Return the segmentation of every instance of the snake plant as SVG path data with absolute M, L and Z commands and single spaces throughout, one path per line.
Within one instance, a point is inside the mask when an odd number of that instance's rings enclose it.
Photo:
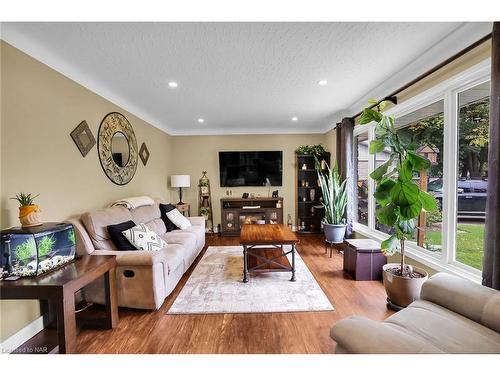
M 326 169 L 322 169 L 321 164 L 315 156 L 315 168 L 317 172 L 319 184 L 321 188 L 323 196 L 323 205 L 325 209 L 325 214 L 324 221 L 326 224 L 339 225 L 345 224 L 345 220 L 344 215 L 347 203 L 347 195 L 346 184 L 347 180 L 342 180 L 340 176 L 336 164 L 331 169 L 326 162 Z

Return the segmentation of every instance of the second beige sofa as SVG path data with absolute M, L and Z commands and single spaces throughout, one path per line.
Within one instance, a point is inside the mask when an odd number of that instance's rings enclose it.
M 379 353 L 500 353 L 500 292 L 458 277 L 439 272 L 423 284 L 420 299 L 380 323 L 358 316 L 349 317 L 338 322 L 331 330 L 331 337 L 337 342 L 336 353 Z
M 80 255 L 116 255 L 117 262 L 116 275 L 119 306 L 142 309 L 158 309 L 166 298 L 173 290 L 183 275 L 190 267 L 205 245 L 205 221 L 203 217 L 192 217 L 188 218 L 192 226 L 184 230 L 175 230 L 168 232 L 162 219 L 158 200 L 153 206 L 144 206 L 131 210 L 121 206 L 113 207 L 86 213 L 80 217 L 69 221 L 74 225 L 77 239 L 77 250 Z M 117 249 L 111 240 L 106 226 L 133 220 L 136 224 L 143 223 L 158 234 L 167 242 L 167 246 L 159 251 L 121 251 Z M 89 302 L 104 303 L 104 291 L 100 280 L 92 284 L 84 290 L 84 298 Z

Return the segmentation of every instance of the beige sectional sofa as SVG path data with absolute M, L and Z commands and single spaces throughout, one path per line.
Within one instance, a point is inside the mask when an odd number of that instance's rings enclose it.
M 438 273 L 423 284 L 420 299 L 382 322 L 377 322 L 358 316 L 349 317 L 337 323 L 331 330 L 331 337 L 337 342 L 336 353 L 500 353 L 500 292 L 445 273 Z
M 153 206 L 144 206 L 131 210 L 121 206 L 112 207 L 86 213 L 80 217 L 68 221 L 74 225 L 77 239 L 77 250 L 80 255 L 116 255 L 117 263 L 116 275 L 119 306 L 142 309 L 158 309 L 162 304 L 165 298 L 170 294 L 184 274 L 192 264 L 205 245 L 205 221 L 203 217 L 192 217 L 188 218 L 192 226 L 183 231 L 178 229 L 168 232 L 161 217 L 159 202 L 155 201 Z M 120 223 L 133 220 L 136 224 L 144 223 L 164 239 L 168 245 L 160 251 L 121 251 L 117 249 L 111 240 L 106 226 Z M 103 303 L 104 299 L 104 291 L 100 280 L 83 290 L 85 299 L 90 302 Z

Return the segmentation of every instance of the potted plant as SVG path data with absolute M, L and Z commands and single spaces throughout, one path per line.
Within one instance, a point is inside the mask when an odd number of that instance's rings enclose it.
M 422 211 L 432 212 L 437 206 L 434 196 L 420 189 L 418 184 L 413 181 L 414 174 L 428 169 L 431 165 L 429 160 L 417 154 L 415 148 L 412 144 L 404 142 L 399 136 L 394 126 L 395 119 L 393 115 L 388 116 L 381 113 L 388 102 L 382 102 L 373 109 L 367 107 L 362 113 L 359 124 L 376 123 L 375 129 L 376 139 L 371 141 L 369 147 L 369 153 L 374 154 L 390 148 L 389 159 L 373 171 L 369 176 L 377 182 L 374 196 L 379 207 L 376 211 L 376 217 L 380 223 L 393 229 L 390 237 L 381 243 L 381 250 L 388 256 L 400 251 L 400 262 L 387 264 L 383 267 L 383 279 L 387 294 L 389 305 L 396 309 L 402 308 L 419 298 L 421 287 L 428 277 L 427 271 L 405 264 L 405 240 L 413 238 L 416 227 L 416 219 Z
M 205 218 L 205 220 L 207 220 L 209 219 L 210 209 L 207 207 L 201 207 L 199 210 L 199 214 Z
M 38 197 L 39 195 L 34 196 L 30 193 L 21 192 L 14 197 L 9 198 L 15 200 L 19 203 L 19 219 L 22 227 L 28 227 L 35 226 L 43 224 L 40 219 L 40 210 L 38 205 L 34 204 L 34 199 Z
M 320 144 L 316 144 L 318 145 L 311 145 L 313 146 L 305 145 L 299 146 L 295 151 L 297 154 L 302 155 L 318 155 L 318 156 L 326 153 L 326 152 L 325 148 Z
M 343 242 L 347 226 L 344 216 L 345 210 L 347 203 L 346 180 L 342 181 L 335 164 L 332 170 L 325 161 L 326 169 L 322 168 L 322 163 L 315 157 L 315 166 L 318 177 L 318 181 L 322 191 L 323 196 L 323 200 L 322 204 L 325 209 L 325 216 L 323 220 L 324 233 L 327 241 L 331 243 L 341 243 Z

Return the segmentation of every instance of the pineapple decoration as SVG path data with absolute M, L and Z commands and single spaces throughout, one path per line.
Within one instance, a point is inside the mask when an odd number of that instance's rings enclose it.
M 213 233 L 214 231 L 212 209 L 211 197 L 210 186 L 210 181 L 207 176 L 207 172 L 203 170 L 202 175 L 199 181 L 199 215 L 204 217 L 206 221 L 206 232 Z

